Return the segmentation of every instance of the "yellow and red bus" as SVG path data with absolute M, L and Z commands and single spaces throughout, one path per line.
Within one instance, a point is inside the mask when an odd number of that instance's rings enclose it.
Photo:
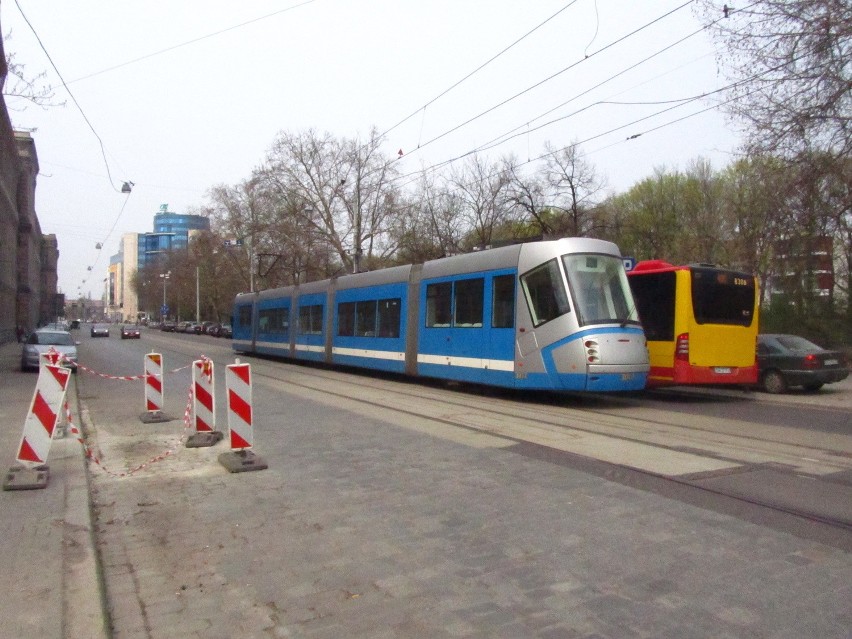
M 758 380 L 756 353 L 759 302 L 756 278 L 752 275 L 707 264 L 676 266 L 660 260 L 640 261 L 628 274 L 628 278 L 646 336 L 651 366 L 647 387 L 679 385 L 754 385 Z

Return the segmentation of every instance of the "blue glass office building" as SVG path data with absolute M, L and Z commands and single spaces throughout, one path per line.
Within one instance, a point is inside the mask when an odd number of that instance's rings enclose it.
M 202 216 L 169 212 L 161 206 L 161 211 L 154 216 L 154 231 L 150 233 L 139 234 L 138 255 L 138 268 L 142 268 L 148 265 L 156 263 L 160 256 L 168 252 L 187 248 L 191 234 L 195 231 L 210 231 L 210 222 L 208 218 Z

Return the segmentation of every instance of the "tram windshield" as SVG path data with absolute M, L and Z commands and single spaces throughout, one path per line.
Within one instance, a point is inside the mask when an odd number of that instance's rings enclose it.
M 579 325 L 610 323 L 639 323 L 638 313 L 631 294 L 627 277 L 621 258 L 609 255 L 569 254 L 562 257 L 563 263 L 573 297 Z

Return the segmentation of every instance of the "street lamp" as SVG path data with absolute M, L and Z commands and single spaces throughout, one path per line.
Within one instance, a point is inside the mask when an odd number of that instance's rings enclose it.
M 165 321 L 167 313 L 166 310 L 167 309 L 166 302 L 166 293 L 167 283 L 170 276 L 170 272 L 158 275 L 163 281 L 163 304 L 161 310 L 161 321 Z

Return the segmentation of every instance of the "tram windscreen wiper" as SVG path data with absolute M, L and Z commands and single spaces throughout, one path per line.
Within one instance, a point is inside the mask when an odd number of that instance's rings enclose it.
M 635 300 L 623 319 L 620 323 L 620 328 L 625 328 L 627 324 L 630 320 L 630 318 L 635 309 Z

